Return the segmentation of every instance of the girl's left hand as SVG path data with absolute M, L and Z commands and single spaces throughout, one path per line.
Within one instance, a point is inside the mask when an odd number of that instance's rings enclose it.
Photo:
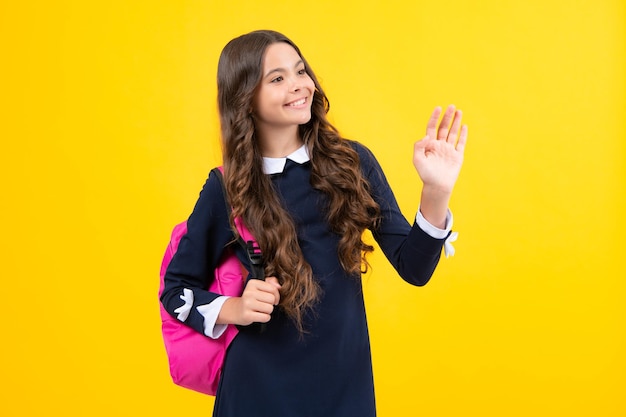
M 450 195 L 459 175 L 463 160 L 464 151 L 468 133 L 467 125 L 461 125 L 462 111 L 457 109 L 451 104 L 446 110 L 438 127 L 437 122 L 442 110 L 439 106 L 435 108 L 427 124 L 426 137 L 415 143 L 414 148 L 413 163 L 426 188 Z

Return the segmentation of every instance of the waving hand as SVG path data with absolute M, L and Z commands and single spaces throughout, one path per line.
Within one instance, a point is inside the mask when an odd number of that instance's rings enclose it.
M 436 226 L 443 224 L 447 210 L 447 205 L 461 169 L 468 132 L 467 125 L 461 125 L 462 115 L 461 111 L 450 105 L 446 110 L 439 125 L 438 121 L 442 111 L 440 107 L 435 108 L 427 124 L 426 136 L 414 145 L 413 163 L 424 185 L 422 192 L 421 209 L 422 213 L 427 220 Z

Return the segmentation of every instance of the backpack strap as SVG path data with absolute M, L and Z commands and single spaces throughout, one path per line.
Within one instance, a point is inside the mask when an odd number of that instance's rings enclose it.
M 245 250 L 250 261 L 251 273 L 250 279 L 265 279 L 264 266 L 263 264 L 262 253 L 256 241 L 244 224 L 241 218 L 236 218 L 234 221 L 237 232 L 237 241 Z M 218 178 L 225 198 L 226 211 L 229 217 L 231 213 L 232 209 L 228 202 L 226 189 L 223 176 L 223 167 L 221 166 L 212 170 Z
M 265 274 L 262 253 L 256 241 L 243 222 L 242 218 L 235 218 L 233 221 L 237 230 L 237 241 L 245 250 L 248 256 L 251 269 L 250 275 L 250 279 L 254 279 L 265 280 Z M 232 209 L 228 202 L 227 193 L 223 177 L 223 167 L 221 166 L 212 170 L 218 178 L 222 189 L 225 201 L 226 209 L 229 219 Z M 267 323 L 254 323 L 245 327 L 262 334 L 266 329 Z M 237 327 L 241 329 L 238 325 Z

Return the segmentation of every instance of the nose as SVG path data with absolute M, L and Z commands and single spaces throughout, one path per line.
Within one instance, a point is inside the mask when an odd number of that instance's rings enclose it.
M 301 90 L 302 86 L 301 85 L 301 80 L 297 77 L 292 77 L 291 80 L 290 86 L 290 90 L 293 92 L 297 92 Z

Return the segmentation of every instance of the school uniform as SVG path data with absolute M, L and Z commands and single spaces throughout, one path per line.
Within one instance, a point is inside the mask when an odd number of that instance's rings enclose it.
M 360 276 L 349 276 L 341 266 L 336 252 L 340 237 L 330 230 L 324 211 L 326 197 L 310 185 L 311 162 L 303 146 L 287 158 L 265 159 L 265 169 L 286 209 L 294 220 L 301 249 L 322 291 L 320 301 L 304 321 L 307 333 L 302 336 L 280 308 L 276 309 L 264 332 L 249 328 L 242 328 L 229 348 L 216 398 L 213 415 L 219 417 L 366 417 L 376 415 L 369 337 Z M 188 233 L 183 237 L 166 273 L 162 302 L 168 312 L 209 337 L 219 337 L 225 326 L 214 325 L 224 298 L 205 290 L 225 247 L 232 243 L 233 234 L 228 221 L 223 193 L 217 177 L 211 173 L 188 220 Z M 412 226 L 402 214 L 380 167 L 371 152 L 361 144 L 351 142 L 359 154 L 362 171 L 370 184 L 372 195 L 380 206 L 382 217 L 380 227 L 372 233 L 384 253 L 403 279 L 414 285 L 423 285 L 428 282 L 439 260 L 443 245 L 450 232 L 451 214 L 445 231 L 430 226 L 419 214 Z M 236 243 L 233 248 L 244 265 L 248 265 L 247 256 Z

